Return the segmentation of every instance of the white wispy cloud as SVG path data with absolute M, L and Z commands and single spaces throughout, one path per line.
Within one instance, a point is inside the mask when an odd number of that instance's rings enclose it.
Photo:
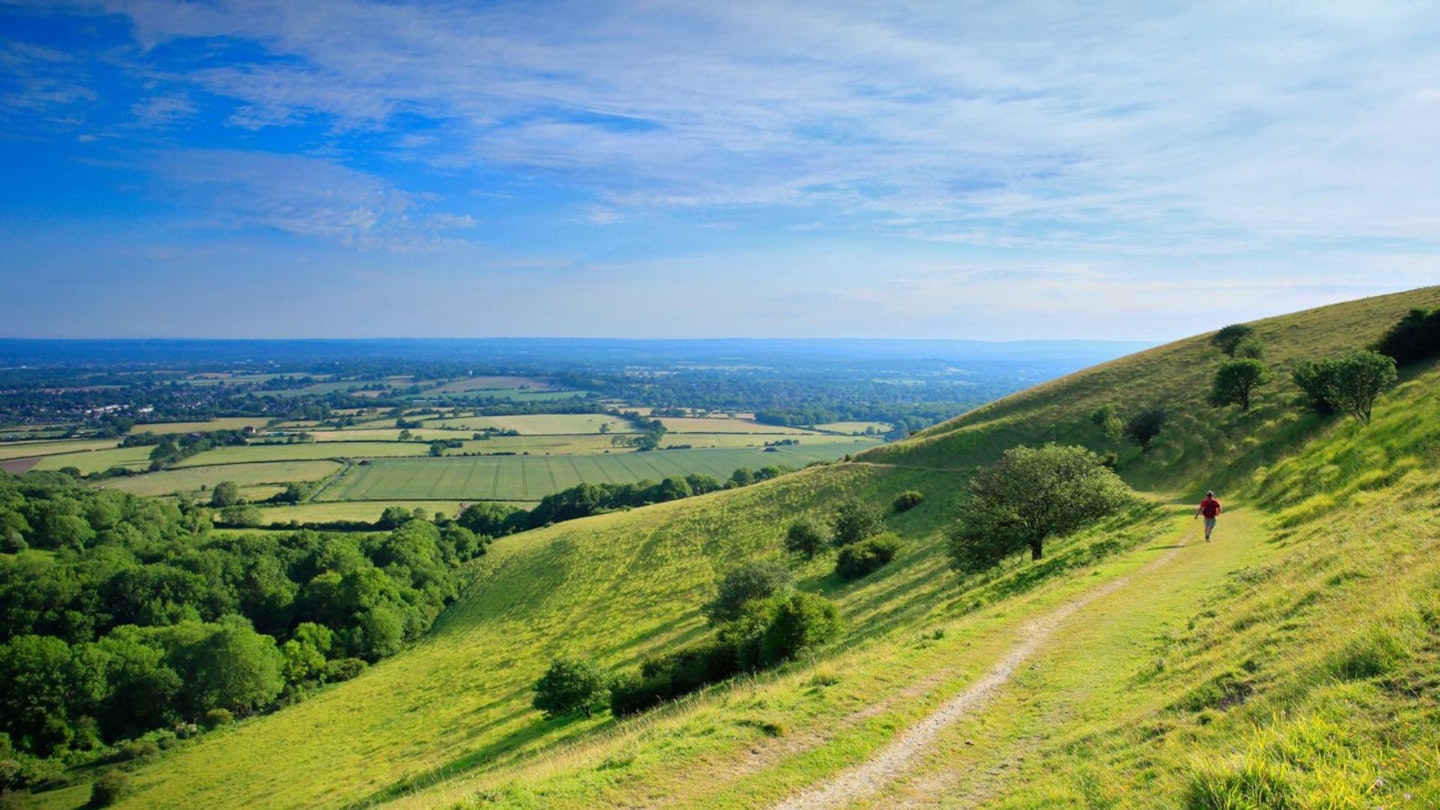
M 1440 20 L 1422 4 L 1386 3 L 1258 7 L 1251 4 L 922 3 L 878 10 L 872 3 L 546 3 L 520 6 L 455 3 L 412 5 L 360 1 L 179 3 L 168 0 L 115 1 L 106 7 L 132 17 L 139 41 L 151 46 L 186 37 L 231 37 L 260 43 L 276 60 L 195 72 L 196 84 L 242 103 L 232 122 L 248 127 L 283 126 L 318 115 L 341 127 L 385 127 L 396 113 L 409 112 L 447 121 L 462 142 L 412 145 L 437 159 L 553 172 L 614 206 L 834 205 L 841 185 L 843 205 L 954 225 L 963 234 L 992 217 L 1023 223 L 1144 228 L 1168 211 L 1170 230 L 1228 225 L 1279 239 L 1319 234 L 1436 236 L 1437 197 L 1425 187 L 1440 170 L 1437 151 Z
M 379 178 L 319 159 L 295 155 L 226 150 L 184 150 L 156 154 L 148 165 L 159 181 L 157 194 L 178 198 L 202 217 L 192 225 L 222 229 L 258 227 L 360 247 L 407 251 L 434 246 L 433 230 L 473 227 L 470 217 L 420 213 L 417 196 L 394 187 Z

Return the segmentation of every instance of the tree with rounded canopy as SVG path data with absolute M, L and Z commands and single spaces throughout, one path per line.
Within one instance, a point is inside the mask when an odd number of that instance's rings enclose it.
M 240 498 L 238 485 L 231 481 L 221 481 L 214 486 L 211 493 L 210 505 L 214 508 L 224 508 L 233 506 L 239 503 Z
M 532 706 L 543 713 L 547 720 L 581 712 L 588 718 L 592 716 L 594 705 L 605 700 L 608 690 L 609 674 L 592 660 L 567 658 L 553 660 L 547 671 L 533 686 L 535 696 L 532 701 Z
M 858 542 L 878 533 L 884 529 L 884 517 L 879 509 L 867 503 L 857 500 L 849 500 L 839 505 L 833 521 L 833 544 L 838 547 Z
M 1152 405 L 1141 409 L 1134 414 L 1124 423 L 1123 430 L 1124 435 L 1144 451 L 1149 450 L 1155 438 L 1159 435 L 1168 419 L 1168 414 L 1164 407 L 1159 405 Z
M 768 599 L 777 594 L 787 592 L 792 586 L 792 575 L 787 567 L 777 562 L 769 561 L 751 561 L 729 571 L 717 586 L 718 593 L 715 599 L 701 607 L 701 611 L 713 625 L 718 625 L 734 620 L 740 616 L 746 604 L 753 601 Z
M 1242 358 L 1227 361 L 1221 364 L 1215 375 L 1208 401 L 1213 407 L 1222 407 L 1233 404 L 1239 405 L 1242 412 L 1248 411 L 1252 401 L 1254 390 L 1273 379 L 1269 368 L 1261 361 L 1251 358 Z
M 1232 324 L 1222 328 L 1212 337 L 1211 344 L 1217 347 L 1228 357 L 1234 357 L 1238 346 L 1244 341 L 1254 335 L 1254 328 L 1246 324 Z
M 1120 508 L 1131 498 L 1129 487 L 1094 453 L 1079 446 L 1060 446 L 1052 443 L 1040 448 L 1020 446 L 1007 451 L 997 463 L 979 470 L 971 481 L 962 519 L 947 532 L 953 567 L 964 572 L 992 567 L 1009 555 L 1029 549 L 1032 559 L 1042 559 L 1044 541 L 1051 536 L 1069 534 Z
M 786 550 L 804 555 L 807 559 L 815 556 L 825 545 L 825 537 L 821 530 L 812 520 L 802 519 L 793 523 L 788 527 L 784 542 Z
M 1348 413 L 1362 424 L 1369 424 L 1373 405 L 1380 393 L 1394 385 L 1397 379 L 1396 362 L 1394 358 L 1372 351 L 1357 351 L 1335 362 L 1331 386 L 1331 398 L 1336 409 Z

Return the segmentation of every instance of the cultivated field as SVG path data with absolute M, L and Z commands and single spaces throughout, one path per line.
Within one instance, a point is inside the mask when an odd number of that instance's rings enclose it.
M 0 460 L 113 449 L 119 445 L 119 439 L 84 439 L 82 440 L 31 441 L 8 443 L 0 443 Z
M 46 470 L 57 470 L 69 467 L 76 467 L 83 474 L 103 472 L 114 467 L 122 467 L 134 470 L 143 470 L 149 467 L 152 448 L 144 446 L 124 448 L 113 447 L 109 449 L 43 456 L 35 465 L 33 469 Z
M 815 461 L 830 461 L 869 445 L 850 441 L 834 443 L 817 443 L 775 448 L 775 452 L 732 448 L 637 452 L 630 451 L 580 456 L 533 456 L 449 457 L 442 459 L 377 459 L 367 466 L 356 467 L 321 495 L 324 500 L 465 499 L 536 501 L 551 493 L 583 483 L 622 483 L 699 473 L 725 480 L 739 467 L 755 469 L 770 465 L 801 467 Z
M 229 417 L 200 422 L 179 422 L 136 424 L 129 433 L 135 435 L 146 433 L 165 435 L 226 430 L 240 430 L 246 427 L 261 428 L 267 424 L 269 420 L 262 417 Z
M 339 442 L 279 444 L 258 444 L 216 448 L 193 456 L 174 465 L 173 469 L 225 464 L 310 460 L 341 458 L 406 457 L 429 455 L 429 445 L 425 443 L 392 441 L 386 442 L 345 441 Z
M 862 434 L 868 429 L 872 429 L 876 433 L 884 435 L 894 428 L 891 424 L 880 422 L 856 421 L 847 421 L 814 425 L 815 430 L 834 433 L 855 434 Z
M 660 421 L 664 424 L 668 431 L 675 433 L 731 433 L 793 435 L 817 435 L 812 431 L 794 427 L 766 425 L 749 420 L 718 417 L 660 417 Z
M 472 432 L 491 428 L 501 430 L 515 430 L 524 435 L 598 434 L 602 425 L 607 427 L 608 431 L 616 433 L 634 431 L 633 426 L 628 421 L 604 414 L 538 414 L 530 415 L 481 417 L 475 416 L 425 420 L 422 424 L 427 428 L 441 428 L 456 431 Z

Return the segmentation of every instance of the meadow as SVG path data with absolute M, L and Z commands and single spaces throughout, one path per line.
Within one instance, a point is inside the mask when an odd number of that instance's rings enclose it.
M 622 483 L 699 473 L 725 480 L 739 467 L 758 468 L 771 465 L 803 466 L 816 461 L 831 461 L 866 445 L 848 441 L 833 443 L 811 443 L 774 448 L 772 453 L 754 447 L 655 451 L 644 453 L 629 451 L 583 455 L 446 457 L 442 459 L 375 459 L 369 465 L 355 467 L 320 496 L 322 500 L 449 499 L 466 498 L 513 501 L 536 501 L 548 494 L 586 482 Z
M 864 805 L 1151 808 L 1435 806 L 1440 800 L 1440 600 L 1440 457 L 1440 367 L 1417 368 L 1376 406 L 1373 425 L 1298 415 L 1278 383 L 1259 413 L 1191 407 L 1215 352 L 1199 337 L 1095 369 L 953 420 L 912 441 L 749 487 L 580 520 L 501 539 L 478 564 L 476 582 L 416 648 L 285 710 L 223 728 L 136 771 L 127 806 L 288 807 L 578 808 L 600 806 L 743 808 L 775 805 L 866 762 L 1022 647 L 1032 650 L 990 697 L 867 785 L 853 802 Z M 851 629 L 840 643 L 769 673 L 732 681 L 635 718 L 542 718 L 529 707 L 530 685 L 556 655 L 586 656 L 617 669 L 705 636 L 700 610 L 720 573 L 751 559 L 785 560 L 802 589 L 834 598 Z M 1174 405 L 1176 430 L 1148 454 L 1121 453 L 1118 470 L 1145 495 L 1133 508 L 1073 537 L 1048 542 L 1044 561 L 1013 560 L 995 571 L 961 577 L 949 572 L 942 529 L 957 517 L 965 472 L 1012 445 L 1079 436 L 1097 446 L 1106 440 L 1087 419 L 1096 402 L 1135 403 L 1159 396 Z M 847 496 L 885 507 L 904 489 L 922 492 L 922 504 L 885 521 L 905 542 L 898 560 L 861 581 L 840 581 L 829 558 L 789 559 L 780 546 L 787 523 L 801 516 L 824 521 Z M 1279 363 L 1366 342 L 1395 313 L 1437 301 L 1432 289 L 1258 323 Z M 1193 505 L 1210 481 L 1227 507 L 1214 542 L 1199 538 Z
M 253 498 L 253 494 L 243 492 L 246 487 L 265 487 L 271 493 L 286 483 L 320 481 L 338 472 L 343 465 L 333 461 L 319 461 L 272 462 L 272 463 L 240 463 L 165 470 L 131 477 L 110 478 L 98 486 L 144 496 L 185 495 L 197 498 L 223 480 L 235 483 L 242 488 L 242 494 Z
M 223 417 L 205 421 L 145 423 L 135 425 L 130 431 L 131 435 L 150 433 L 158 435 L 167 435 L 228 430 L 241 430 L 248 427 L 258 429 L 265 426 L 269 420 L 261 417 Z

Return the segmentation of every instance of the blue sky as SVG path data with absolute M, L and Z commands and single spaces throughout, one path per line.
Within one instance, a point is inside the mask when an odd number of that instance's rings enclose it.
M 448 336 L 1062 338 L 1166 340 L 1269 314 L 1436 283 L 1440 273 L 1440 14 L 1433 3 L 905 2 L 360 2 L 337 0 L 0 2 L 0 337 L 297 337 Z

